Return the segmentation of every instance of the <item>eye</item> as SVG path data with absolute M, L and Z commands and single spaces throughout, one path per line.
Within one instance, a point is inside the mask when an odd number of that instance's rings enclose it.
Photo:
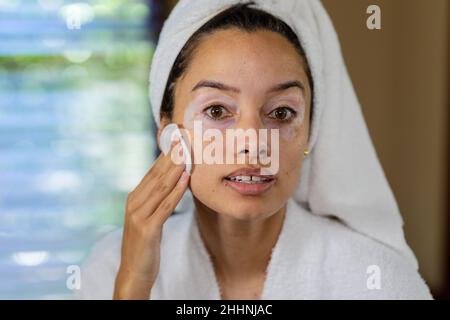
M 228 117 L 231 113 L 224 107 L 220 105 L 211 105 L 203 110 L 203 111 L 207 116 L 208 117 L 213 120 L 218 121 Z
M 278 107 L 271 112 L 269 113 L 269 117 L 276 120 L 280 121 L 287 122 L 291 120 L 296 116 L 297 112 L 292 109 L 293 108 L 287 107 Z

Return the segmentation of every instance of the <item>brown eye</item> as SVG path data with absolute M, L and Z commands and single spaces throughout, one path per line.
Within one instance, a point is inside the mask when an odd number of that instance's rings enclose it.
M 212 105 L 205 109 L 204 111 L 208 117 L 214 120 L 220 120 L 223 118 L 227 117 L 228 112 L 223 106 L 219 105 Z
M 296 112 L 290 108 L 288 107 L 279 107 L 271 112 L 269 115 L 269 117 L 279 121 L 288 121 L 292 119 L 296 114 Z

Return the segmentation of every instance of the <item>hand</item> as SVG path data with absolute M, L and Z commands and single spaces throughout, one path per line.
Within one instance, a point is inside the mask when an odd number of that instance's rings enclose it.
M 128 194 L 122 243 L 120 267 L 116 277 L 114 293 L 114 299 L 149 299 L 151 290 L 159 271 L 160 261 L 160 246 L 163 224 L 172 213 L 188 186 L 189 177 L 184 171 L 185 165 L 175 165 L 171 159 L 172 151 L 165 155 L 160 155 L 152 167 L 134 190 Z M 172 149 L 180 147 L 179 142 L 177 146 L 172 145 Z

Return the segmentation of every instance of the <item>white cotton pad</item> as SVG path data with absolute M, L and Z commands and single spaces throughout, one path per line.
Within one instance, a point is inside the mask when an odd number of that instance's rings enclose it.
M 173 123 L 167 125 L 163 130 L 160 137 L 160 144 L 162 152 L 166 155 L 170 152 L 171 143 L 177 138 L 179 138 L 181 145 L 183 149 L 183 153 L 185 156 L 185 170 L 188 175 L 192 174 L 191 173 L 192 163 L 190 150 L 184 139 L 184 138 L 179 129 L 178 125 Z

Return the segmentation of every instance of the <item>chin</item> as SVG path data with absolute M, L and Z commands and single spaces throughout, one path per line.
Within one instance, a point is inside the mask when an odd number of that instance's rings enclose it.
M 245 196 L 233 197 L 223 197 L 222 199 L 218 199 L 218 213 L 224 215 L 240 220 L 257 220 L 267 218 L 276 213 L 277 209 L 276 203 L 279 202 L 269 198 L 271 197 Z
M 251 210 L 247 210 L 243 209 L 241 210 L 237 209 L 239 210 L 231 210 L 233 211 L 228 210 L 225 212 L 219 212 L 219 214 L 224 215 L 225 215 L 234 219 L 244 221 L 248 221 L 264 219 L 272 215 L 269 213 L 259 211 Z

